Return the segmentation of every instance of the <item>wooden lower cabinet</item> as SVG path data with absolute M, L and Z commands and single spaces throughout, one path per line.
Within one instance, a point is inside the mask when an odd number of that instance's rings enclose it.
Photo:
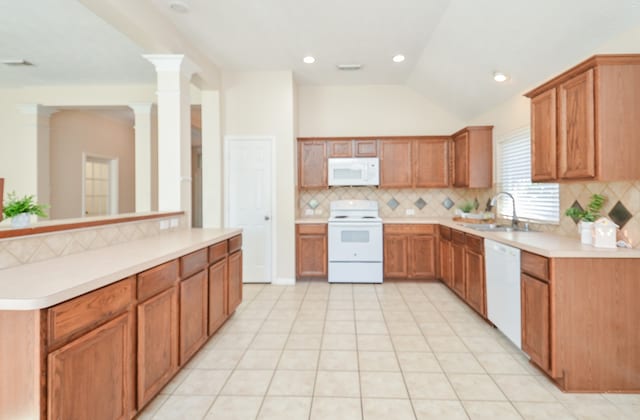
M 188 278 L 180 282 L 180 365 L 185 364 L 200 348 L 206 341 L 208 337 L 208 286 L 207 271 L 203 270 Z
M 465 275 L 465 281 L 466 291 L 465 295 L 467 303 L 479 313 L 486 317 L 486 303 L 484 264 L 484 255 L 467 249 L 465 252 L 465 267 L 464 271 Z
M 326 278 L 328 274 L 328 259 L 327 236 L 327 224 L 296 224 L 296 278 L 312 277 L 317 278 Z
M 179 356 L 178 329 L 179 325 L 178 312 L 178 290 L 175 286 L 163 292 L 138 305 L 138 349 L 137 356 L 138 372 L 137 379 L 138 383 L 137 390 L 138 409 L 142 407 L 150 400 L 166 385 L 178 369 Z
M 436 277 L 435 246 L 434 226 L 421 224 L 389 224 L 384 226 L 383 257 L 384 277 L 392 279 L 432 279 Z
M 549 289 L 548 283 L 530 276 L 522 272 L 521 279 L 521 296 L 522 350 L 529 355 L 532 361 L 541 368 L 546 371 L 550 371 L 550 348 L 549 344 L 550 334 Z
M 135 394 L 134 335 L 135 315 L 129 311 L 102 325 L 49 354 L 48 359 L 48 418 L 58 420 L 75 420 L 94 419 L 99 420 L 130 419 L 135 412 Z
M 457 294 L 463 298 L 465 298 L 466 289 L 465 284 L 465 266 L 464 262 L 465 256 L 465 249 L 463 244 L 453 242 L 451 247 L 452 271 L 452 288 Z
M 243 278 L 242 271 L 242 251 L 238 251 L 229 255 L 228 260 L 228 302 L 227 313 L 232 314 L 242 301 Z
M 451 288 L 453 283 L 452 280 L 452 245 L 450 241 L 441 238 L 439 245 L 439 277 L 447 286 Z
M 228 274 L 227 272 L 228 268 L 227 259 L 225 258 L 212 265 L 209 269 L 209 284 L 208 291 L 209 301 L 208 324 L 208 334 L 211 335 L 223 324 L 227 317 L 228 313 L 227 304 Z

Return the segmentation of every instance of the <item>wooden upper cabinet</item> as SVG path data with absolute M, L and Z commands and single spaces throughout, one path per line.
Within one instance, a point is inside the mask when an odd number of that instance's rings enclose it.
M 420 188 L 449 187 L 449 156 L 450 138 L 439 139 L 417 140 L 413 142 L 413 186 Z
M 556 171 L 556 149 L 557 145 L 556 138 L 556 89 L 553 88 L 531 99 L 531 173 L 532 181 L 536 182 L 554 180 L 557 178 Z
M 408 188 L 412 187 L 412 161 L 411 157 L 412 141 L 408 139 L 390 139 L 386 140 L 380 140 L 379 146 L 380 158 L 380 188 Z
M 298 174 L 299 188 L 304 189 L 323 188 L 327 188 L 327 145 L 325 141 L 298 141 Z
M 378 140 L 354 140 L 354 157 L 378 157 Z
M 560 178 L 569 179 L 591 178 L 595 177 L 595 146 L 594 87 L 593 68 L 576 76 L 559 86 L 558 99 L 559 119 L 558 124 L 558 144 L 559 158 L 558 164 Z
M 492 126 L 472 126 L 463 129 L 453 135 L 454 161 L 454 173 L 453 186 L 457 187 L 476 188 L 488 188 L 492 187 L 492 166 L 493 162 L 492 141 Z
M 525 95 L 531 99 L 532 155 L 532 180 L 537 181 L 588 180 L 611 181 L 640 179 L 640 167 L 637 163 L 637 158 L 640 154 L 640 144 L 637 140 L 637 134 L 640 130 L 640 118 L 631 110 L 638 109 L 637 93 L 640 89 L 640 54 L 623 55 L 596 55 L 561 74 Z
M 353 156 L 353 149 L 352 151 L 353 141 L 351 140 L 327 140 L 328 152 L 328 156 L 332 158 L 342 157 L 343 158 L 349 158 Z

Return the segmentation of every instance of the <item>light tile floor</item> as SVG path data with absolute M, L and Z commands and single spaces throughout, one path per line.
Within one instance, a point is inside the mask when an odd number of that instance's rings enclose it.
M 388 282 L 381 285 L 330 285 L 325 282 L 299 282 L 294 286 L 244 285 L 244 302 L 223 327 L 140 415 L 140 419 L 256 419 L 321 420 L 394 419 L 640 419 L 640 395 L 602 394 L 564 394 L 529 363 L 526 357 L 495 329 L 491 327 L 440 283 Z

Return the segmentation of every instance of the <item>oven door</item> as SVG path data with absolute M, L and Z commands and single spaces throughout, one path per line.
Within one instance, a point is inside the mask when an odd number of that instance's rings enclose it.
M 355 261 L 378 262 L 382 262 L 383 250 L 382 223 L 354 222 L 348 223 L 334 222 L 329 224 L 328 231 L 328 245 L 329 261 Z

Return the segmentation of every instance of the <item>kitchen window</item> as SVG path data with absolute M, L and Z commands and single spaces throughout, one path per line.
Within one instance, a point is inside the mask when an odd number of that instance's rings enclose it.
M 519 219 L 542 223 L 559 223 L 559 183 L 531 183 L 531 148 L 530 129 L 526 128 L 509 134 L 497 143 L 497 166 L 498 178 L 497 191 L 507 191 L 514 196 L 516 203 L 516 211 Z M 513 215 L 511 199 L 502 195 L 498 202 L 497 212 L 499 216 L 511 219 Z

